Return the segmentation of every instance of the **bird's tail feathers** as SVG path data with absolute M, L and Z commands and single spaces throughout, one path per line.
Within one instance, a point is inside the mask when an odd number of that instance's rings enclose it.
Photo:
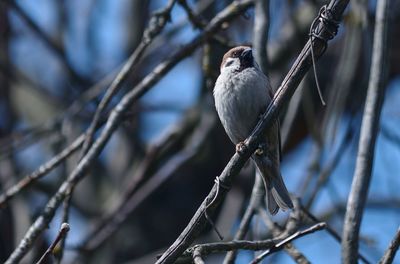
M 293 204 L 289 195 L 289 193 L 282 179 L 282 175 L 281 177 L 280 173 L 278 177 L 273 177 L 272 183 L 272 187 L 268 192 L 272 194 L 272 196 L 277 204 L 282 210 L 286 210 L 291 209 L 293 208 Z
M 264 162 L 260 158 L 255 158 L 254 160 L 257 166 L 259 172 L 263 180 L 266 192 L 266 204 L 270 213 L 273 215 L 277 213 L 280 207 L 284 211 L 293 208 L 293 204 L 289 195 L 289 193 L 283 181 L 281 174 L 277 168 L 273 169 L 269 169 Z

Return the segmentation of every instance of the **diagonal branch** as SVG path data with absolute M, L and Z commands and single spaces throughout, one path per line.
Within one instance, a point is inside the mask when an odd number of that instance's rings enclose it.
M 57 245 L 66 235 L 69 232 L 70 228 L 69 224 L 64 222 L 61 226 L 57 236 L 55 239 L 46 251 L 38 261 L 36 264 L 39 264 L 46 263 L 46 259 L 52 254 Z
M 84 140 L 84 135 L 81 135 L 67 147 L 58 154 L 42 165 L 37 169 L 33 172 L 26 176 L 22 179 L 16 184 L 9 188 L 3 193 L 0 196 L 0 208 L 4 205 L 17 194 L 21 191 L 25 189 L 36 181 L 44 176 L 55 168 L 76 151 L 80 148 Z
M 239 2 L 235 1 L 215 16 L 201 33 L 189 43 L 184 46 L 170 57 L 161 63 L 128 93 L 126 94 L 114 108 L 111 113 L 104 128 L 101 132 L 99 136 L 88 150 L 87 154 L 83 157 L 64 183 L 60 186 L 58 190 L 48 202 L 42 213 L 30 227 L 17 247 L 6 262 L 7 264 L 19 262 L 30 249 L 37 238 L 48 226 L 54 216 L 56 210 L 67 195 L 69 190 L 85 177 L 87 171 L 92 163 L 102 150 L 123 119 L 124 114 L 135 101 L 137 100 L 155 84 L 178 63 L 183 59 L 190 55 L 220 29 L 223 23 L 230 21 L 242 13 L 253 4 L 253 0 L 244 0 Z
M 313 47 L 316 60 L 322 55 L 326 48 L 326 41 L 332 38 L 332 28 L 325 23 L 319 22 L 315 31 L 323 40 L 317 38 L 311 43 L 310 39 L 303 49 L 292 67 L 276 93 L 272 101 L 251 135 L 245 142 L 244 150 L 240 154 L 236 153 L 231 159 L 219 177 L 219 184 L 215 184 L 187 226 L 177 239 L 163 255 L 158 259 L 157 263 L 173 263 L 203 230 L 207 222 L 205 215 L 206 210 L 209 215 L 213 214 L 220 203 L 221 203 L 232 184 L 232 179 L 236 176 L 255 150 L 265 131 L 277 117 L 282 108 L 287 105 L 291 97 L 302 79 L 312 65 L 310 48 Z M 338 1 L 332 0 L 328 6 L 327 9 L 332 19 L 336 21 L 340 21 L 343 12 L 349 1 L 347 0 Z

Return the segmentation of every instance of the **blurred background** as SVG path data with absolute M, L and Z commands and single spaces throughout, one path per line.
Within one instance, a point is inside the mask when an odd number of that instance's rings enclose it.
M 255 10 L 251 7 L 224 25 L 210 41 L 196 49 L 194 53 L 179 62 L 130 107 L 122 122 L 84 178 L 73 191 L 68 210 L 58 209 L 48 229 L 36 241 L 23 263 L 37 261 L 55 237 L 62 221 L 68 216 L 71 229 L 67 237 L 63 254 L 60 246 L 56 250 L 56 255 L 63 256 L 62 263 L 153 263 L 156 256 L 172 243 L 187 224 L 234 152 L 234 148 L 217 119 L 211 96 L 222 55 L 233 45 L 252 45 Z M 2 194 L 73 143 L 89 126 L 98 104 L 125 61 L 140 44 L 153 13 L 166 7 L 172 1 L 150 0 L 35 0 L 0 0 L 0 186 Z M 321 106 L 312 71 L 308 73 L 280 117 L 283 155 L 282 174 L 290 192 L 300 198 L 306 208 L 341 234 L 348 195 L 354 171 L 362 116 L 369 76 L 375 16 L 376 1 L 353 0 L 346 11 L 337 36 L 317 64 L 318 77 L 327 106 Z M 400 131 L 400 37 L 400 4 L 393 0 L 387 82 L 375 153 L 371 186 L 361 227 L 360 251 L 372 264 L 379 260 L 400 224 Z M 160 34 L 151 39 L 144 53 L 100 117 L 101 123 L 106 120 L 111 109 L 158 65 L 196 37 L 217 13 L 229 5 L 232 1 L 189 0 L 176 2 L 171 6 L 170 18 Z M 326 1 L 312 0 L 271 0 L 267 51 L 269 76 L 275 91 L 307 40 L 310 24 Z M 28 185 L 2 204 L 0 211 L 0 260 L 5 261 L 49 200 L 79 161 L 80 150 L 76 147 L 74 153 L 45 175 Z M 254 171 L 251 164 L 246 164 L 214 219 L 219 230 L 228 239 L 233 237 L 248 203 L 254 181 Z M 340 263 L 340 244 L 324 231 L 297 240 L 294 245 L 312 263 Z M 270 236 L 271 231 L 259 216 L 255 214 L 247 239 L 262 239 Z M 289 255 L 282 251 L 268 257 L 263 263 L 295 263 Z M 213 229 L 207 229 L 196 243 L 219 241 Z M 247 263 L 253 259 L 254 251 L 240 251 L 235 263 Z M 206 258 L 206 263 L 221 263 L 224 255 L 214 254 Z M 280 213 L 271 220 L 283 224 L 289 213 Z M 189 8 L 196 18 L 188 19 Z M 400 263 L 399 255 L 394 263 Z

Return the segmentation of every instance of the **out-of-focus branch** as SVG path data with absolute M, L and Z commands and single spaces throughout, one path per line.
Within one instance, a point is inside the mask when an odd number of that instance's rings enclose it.
M 368 194 L 371 176 L 375 146 L 376 139 L 379 126 L 379 119 L 383 101 L 386 82 L 387 55 L 388 49 L 389 12 L 390 8 L 390 0 L 382 0 L 377 3 L 373 50 L 369 84 L 367 94 L 362 123 L 355 171 L 346 209 L 343 232 L 342 251 L 342 261 L 345 263 L 357 263 L 359 232 L 363 213 Z
M 206 25 L 206 23 L 196 16 L 194 12 L 189 6 L 186 0 L 178 0 L 179 5 L 180 4 L 187 14 L 188 18 L 194 27 L 201 29 L 205 27 Z
M 6 2 L 20 17 L 32 30 L 36 35 L 40 37 L 45 44 L 49 47 L 60 60 L 61 62 L 66 68 L 70 76 L 81 85 L 85 85 L 89 82 L 77 72 L 75 70 L 69 62 L 66 56 L 64 49 L 58 44 L 49 37 L 30 17 L 21 7 L 15 0 L 7 0 Z
M 85 140 L 83 144 L 81 155 L 83 157 L 87 152 L 93 142 L 94 135 L 102 114 L 113 97 L 120 89 L 125 80 L 128 78 L 130 72 L 132 72 L 134 67 L 141 58 L 147 48 L 155 37 L 159 35 L 164 28 L 168 21 L 170 21 L 171 11 L 176 1 L 177 0 L 170 0 L 165 7 L 161 10 L 154 12 L 151 18 L 148 26 L 144 31 L 142 39 L 138 46 L 129 58 L 106 91 L 96 110 L 93 118 L 85 135 Z M 74 186 L 70 186 L 66 199 L 64 203 L 63 217 L 66 222 L 68 217 L 70 202 Z M 62 256 L 62 249 L 61 254 Z
M 303 40 L 305 35 L 309 33 L 309 28 L 310 24 L 313 20 L 313 16 L 318 10 L 318 6 L 314 3 L 309 2 L 311 1 L 302 1 L 298 6 L 295 11 L 290 13 L 288 18 L 282 26 L 281 35 L 277 41 L 268 43 L 267 51 L 268 55 L 269 69 L 274 69 L 281 68 L 294 56 L 293 50 L 300 49 L 303 44 Z
M 367 27 L 367 22 L 366 18 L 368 6 L 368 0 L 354 0 L 349 13 L 349 17 L 351 17 L 346 25 L 346 30 L 343 41 L 343 46 L 341 49 L 339 60 L 337 64 L 332 82 L 328 83 L 328 101 L 323 120 L 321 130 L 325 143 L 330 144 L 335 141 L 339 122 L 342 117 L 348 102 L 354 100 L 349 98 L 349 96 L 354 96 L 351 92 L 355 88 L 351 86 L 357 73 L 357 68 L 359 71 L 360 57 L 366 53 L 362 53 L 363 37 L 365 37 L 365 30 Z M 361 78 L 357 75 L 357 82 L 360 86 L 369 79 L 366 78 Z M 361 65 L 366 68 L 365 64 Z M 360 75 L 365 77 L 365 74 Z
M 269 1 L 263 0 L 257 0 L 255 3 L 255 15 L 253 31 L 253 45 L 254 55 L 264 73 L 267 73 L 268 63 L 267 47 L 269 27 Z
M 315 186 L 311 192 L 308 200 L 306 204 L 306 208 L 310 208 L 318 195 L 318 194 L 323 188 L 323 187 L 328 180 L 330 175 L 342 158 L 347 147 L 351 145 L 348 143 L 352 140 L 353 132 L 351 128 L 352 122 L 350 121 L 343 138 L 339 145 L 339 146 L 336 152 L 333 156 L 322 169 L 320 172 Z
M 188 18 L 194 27 L 199 28 L 197 29 L 203 30 L 207 23 L 200 18 L 195 13 L 189 6 L 186 0 L 179 0 L 178 3 L 180 4 L 187 14 Z M 211 38 L 221 45 L 229 48 L 233 47 L 234 44 L 228 40 L 216 34 Z
M 133 53 L 126 62 L 111 84 L 98 106 L 95 113 L 92 121 L 86 133 L 86 138 L 82 150 L 82 156 L 85 155 L 92 144 L 96 126 L 100 120 L 101 115 L 113 97 L 120 89 L 125 80 L 128 78 L 130 72 L 132 72 L 134 67 L 138 62 L 141 58 L 147 48 L 151 43 L 155 37 L 161 33 L 168 21 L 170 21 L 171 11 L 174 5 L 177 0 L 169 0 L 166 6 L 161 10 L 154 12 L 150 20 L 148 27 L 144 31 L 142 39 L 140 43 Z
M 175 172 L 190 160 L 197 152 L 199 148 L 203 143 L 214 123 L 214 118 L 208 114 L 203 113 L 203 117 L 190 115 L 179 124 L 162 136 L 161 140 L 157 141 L 150 147 L 149 151 L 133 179 L 117 206 L 106 215 L 103 219 L 86 238 L 80 247 L 85 252 L 94 250 L 102 244 L 114 233 L 141 202 L 150 195 Z M 158 159 L 158 154 L 175 145 L 187 132 L 187 130 L 191 129 L 194 123 L 199 123 L 194 133 L 190 138 L 185 148 L 172 156 L 152 175 L 148 175 L 148 170 Z M 199 114 L 200 110 L 194 113 Z
M 47 138 L 51 135 L 58 132 L 54 125 L 44 127 L 37 127 L 29 129 L 22 131 L 11 133 L 6 137 L 0 139 L 0 161 L 8 157 L 18 151 L 25 149 L 35 143 L 43 139 Z
M 0 207 L 4 206 L 8 201 L 21 191 L 25 189 L 33 183 L 51 171 L 80 148 L 84 140 L 84 135 L 81 135 L 72 143 L 62 151 L 58 154 L 42 165 L 38 169 L 26 176 L 16 184 L 9 188 L 4 193 L 0 195 Z
M 330 225 L 326 224 L 326 231 L 339 243 L 343 242 L 341 237 Z M 304 215 L 305 213 L 305 216 L 315 223 L 321 222 L 321 220 L 319 219 L 311 213 L 308 209 L 303 206 L 301 206 L 301 210 Z M 371 263 L 360 253 L 358 253 L 358 257 L 363 263 L 367 264 Z
M 382 136 L 393 144 L 400 146 L 400 135 L 398 135 L 397 131 L 393 129 L 391 129 L 388 125 L 382 124 L 381 123 L 380 132 Z
M 265 194 L 265 190 L 262 179 L 261 179 L 260 175 L 256 175 L 255 182 L 252 191 L 249 203 L 244 214 L 242 218 L 238 229 L 234 237 L 234 240 L 242 240 L 245 236 L 248 231 L 251 221 L 255 213 L 257 208 L 263 204 L 262 200 Z M 232 250 L 227 253 L 223 263 L 226 264 L 230 264 L 234 263 L 237 254 L 237 250 Z
M 267 128 L 277 117 L 282 108 L 287 104 L 301 80 L 312 64 L 310 48 L 314 48 L 315 57 L 319 58 L 325 50 L 326 46 L 326 41 L 334 37 L 332 34 L 336 29 L 336 24 L 334 29 L 326 23 L 319 22 L 317 25 L 315 33 L 320 37 L 312 42 L 309 40 L 298 57 L 291 69 L 282 83 L 261 119 L 252 133 L 244 142 L 244 149 L 240 153 L 236 153 L 231 159 L 219 177 L 218 182 L 213 187 L 187 226 L 177 239 L 156 263 L 173 263 L 199 234 L 202 230 L 207 222 L 205 215 L 206 211 L 210 216 L 214 212 L 230 188 L 232 183 L 233 177 L 238 174 L 241 169 L 257 147 Z M 343 12 L 349 1 L 331 1 L 326 8 L 326 15 L 335 21 L 340 21 Z
M 400 228 L 398 228 L 396 233 L 388 248 L 385 252 L 380 261 L 379 260 L 379 264 L 388 264 L 393 263 L 393 261 L 397 251 L 398 251 L 400 244 Z
M 222 24 L 231 20 L 243 12 L 252 5 L 253 0 L 244 0 L 239 2 L 235 1 L 215 16 L 203 31 L 193 40 L 189 43 L 185 45 L 170 57 L 161 63 L 128 93 L 126 94 L 114 108 L 111 113 L 104 128 L 89 149 L 86 155 L 83 156 L 79 163 L 69 176 L 67 180 L 61 185 L 56 193 L 48 202 L 44 210 L 31 226 L 17 247 L 6 262 L 7 264 L 19 262 L 32 246 L 35 240 L 48 225 L 53 218 L 56 210 L 67 194 L 69 189 L 74 186 L 84 177 L 86 172 L 94 160 L 99 154 L 106 144 L 123 119 L 123 115 L 131 105 L 135 101 L 146 92 L 155 84 L 170 70 L 179 62 L 191 54 L 202 44 L 221 28 Z

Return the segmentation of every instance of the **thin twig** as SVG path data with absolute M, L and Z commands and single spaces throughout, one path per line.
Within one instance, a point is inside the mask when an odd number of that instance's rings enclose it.
M 379 262 L 379 264 L 388 264 L 393 263 L 393 261 L 397 251 L 398 251 L 400 244 L 400 228 L 398 228 L 396 233 L 388 248 L 385 252 L 384 254 Z
M 344 222 L 342 248 L 342 261 L 345 263 L 356 263 L 358 256 L 359 232 L 363 213 L 368 194 L 371 177 L 376 138 L 378 132 L 380 115 L 383 102 L 386 82 L 386 75 L 387 61 L 389 20 L 390 0 L 377 1 L 375 27 L 373 49 L 370 77 L 360 134 L 359 145 L 354 176 L 348 200 Z
M 40 264 L 45 263 L 46 258 L 48 258 L 52 253 L 54 249 L 60 240 L 63 239 L 70 229 L 70 227 L 68 223 L 63 223 L 61 226 L 57 236 L 53 242 L 42 256 L 36 264 Z
M 62 222 L 64 223 L 68 223 L 69 221 L 69 217 L 70 209 L 72 198 L 73 189 L 70 189 L 68 194 L 63 203 Z M 67 234 L 65 234 L 65 236 L 60 240 L 60 244 L 59 249 L 56 256 L 57 263 L 61 263 L 63 257 L 64 251 L 65 242 L 67 237 Z
M 310 50 L 312 42 L 308 41 L 278 90 L 250 137 L 245 140 L 244 145 L 244 149 L 240 154 L 236 153 L 231 159 L 219 177 L 220 180 L 226 188 L 219 190 L 219 196 L 215 199 L 218 187 L 215 183 L 210 192 L 198 209 L 185 229 L 176 240 L 162 256 L 158 259 L 157 263 L 173 263 L 185 250 L 199 234 L 206 224 L 206 220 L 204 216 L 205 210 L 207 207 L 207 212 L 211 215 L 223 199 L 231 186 L 234 176 L 236 176 L 255 150 L 264 135 L 267 128 L 277 117 L 282 108 L 286 105 L 303 77 L 311 66 Z M 343 12 L 349 1 L 344 0 L 342 1 L 331 1 L 327 8 L 336 21 L 340 21 Z M 317 40 L 313 41 L 315 58 L 318 59 L 324 51 L 326 42 Z M 319 23 L 316 28 L 316 32 L 327 40 L 332 37 L 331 31 L 326 28 L 324 23 Z M 237 5 L 245 3 L 250 4 L 251 2 L 243 1 L 235 4 Z M 213 206 L 209 206 L 210 201 L 215 201 Z
M 299 231 L 288 237 L 282 241 L 278 243 L 271 248 L 269 249 L 265 252 L 256 257 L 250 264 L 254 264 L 259 263 L 266 257 L 272 253 L 276 252 L 280 250 L 287 244 L 291 242 L 296 239 L 323 229 L 326 227 L 326 223 L 318 223 L 302 231 Z

